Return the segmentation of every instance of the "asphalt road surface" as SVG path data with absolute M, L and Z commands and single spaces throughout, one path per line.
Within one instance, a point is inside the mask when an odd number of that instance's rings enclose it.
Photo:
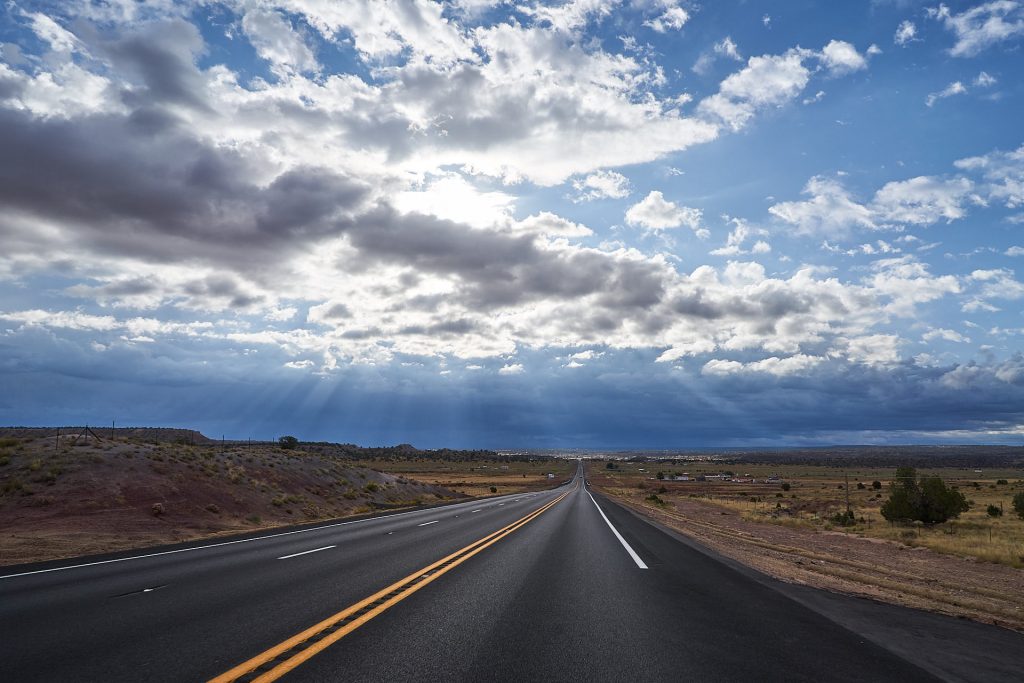
M 573 480 L 548 492 L 507 496 L 280 533 L 101 558 L 0 570 L 0 679 L 7 681 L 339 681 L 343 680 L 586 681 L 849 681 L 1024 680 L 1024 637 L 994 627 L 783 585 L 720 558 L 588 491 L 581 469 Z

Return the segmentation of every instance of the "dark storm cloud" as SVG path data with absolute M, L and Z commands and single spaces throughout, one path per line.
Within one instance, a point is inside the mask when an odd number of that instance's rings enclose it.
M 452 336 L 459 336 L 480 330 L 480 326 L 476 323 L 467 319 L 463 318 L 454 320 L 444 320 L 427 325 L 415 325 L 407 326 L 399 330 L 399 334 L 409 335 Z
M 205 80 L 195 64 L 195 58 L 203 49 L 203 41 L 197 27 L 179 19 L 146 24 L 143 29 L 109 41 L 100 40 L 96 47 L 121 73 L 136 77 L 145 87 L 140 91 L 124 91 L 122 97 L 129 106 L 157 103 L 180 105 L 209 112 L 213 111 L 205 98 L 206 86 Z
M 214 308 L 218 306 L 210 306 L 211 301 L 222 301 L 232 308 L 246 308 L 263 301 L 265 297 L 246 292 L 243 288 L 234 278 L 223 275 L 212 275 L 202 279 L 185 284 L 182 289 L 189 296 L 191 304 L 209 308 Z
M 24 84 L 22 80 L 16 77 L 8 75 L 4 73 L 0 73 L 0 100 L 15 98 L 21 95 L 24 89 Z
M 574 299 L 597 294 L 599 306 L 617 309 L 632 309 L 657 303 L 664 296 L 665 269 L 649 262 L 617 260 L 604 253 L 591 250 L 558 251 L 540 248 L 533 235 L 516 235 L 471 229 L 462 224 L 421 214 L 399 214 L 384 205 L 358 219 L 348 233 L 351 241 L 364 258 L 407 265 L 434 273 L 457 276 L 464 285 L 459 295 L 465 304 L 475 309 L 487 309 L 518 304 L 543 298 Z
M 264 187 L 256 182 L 249 161 L 235 151 L 207 146 L 163 118 L 162 125 L 138 127 L 138 119 L 101 115 L 77 120 L 37 119 L 23 112 L 0 110 L 0 198 L 0 206 L 57 222 L 78 239 L 100 251 L 140 256 L 161 261 L 205 258 L 242 266 L 251 259 L 279 258 L 281 250 L 341 232 L 348 216 L 369 193 L 364 183 L 317 168 L 301 167 L 285 172 Z M 148 110 L 149 121 L 161 121 L 159 114 Z

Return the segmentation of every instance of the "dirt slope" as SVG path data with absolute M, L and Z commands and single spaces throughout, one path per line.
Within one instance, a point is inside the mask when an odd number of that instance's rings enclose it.
M 348 460 L 321 453 L 283 450 L 270 446 L 228 447 L 147 442 L 125 439 L 82 439 L 28 436 L 0 438 L 0 564 L 7 565 L 179 541 L 233 532 L 339 517 L 379 509 L 416 505 L 464 496 L 448 489 L 352 465 Z

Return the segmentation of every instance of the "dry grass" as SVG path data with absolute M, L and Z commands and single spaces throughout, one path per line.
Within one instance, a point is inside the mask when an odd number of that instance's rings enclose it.
M 843 470 L 829 467 L 744 465 L 732 467 L 738 477 L 748 476 L 761 482 L 689 482 L 661 481 L 654 478 L 659 469 L 669 476 L 678 471 L 694 476 L 720 472 L 709 467 L 684 468 L 624 462 L 618 470 L 600 472 L 622 488 L 656 491 L 665 488 L 662 498 L 689 497 L 740 513 L 746 519 L 798 529 L 832 531 L 863 537 L 888 540 L 950 554 L 1024 569 L 1024 521 L 1014 514 L 1011 502 L 1013 495 L 1024 490 L 1024 471 L 1011 469 L 977 471 L 964 469 L 920 469 L 919 474 L 939 476 L 963 492 L 972 506 L 958 519 L 932 527 L 892 525 L 881 516 L 880 507 L 888 496 L 888 485 L 895 473 L 895 468 L 857 469 Z M 849 477 L 849 503 L 858 523 L 848 527 L 835 525 L 831 517 L 846 509 L 847 493 L 845 486 Z M 1001 506 L 1005 514 L 993 519 L 986 512 L 989 505 Z M 784 491 L 781 483 L 765 484 L 762 480 L 771 475 L 777 476 L 790 487 Z M 883 483 L 880 490 L 871 487 L 874 480 Z
M 550 487 L 554 483 L 546 476 L 549 472 L 555 475 L 554 482 L 559 482 L 571 476 L 575 468 L 575 461 L 558 460 L 550 461 L 513 461 L 509 462 L 493 461 L 470 461 L 462 462 L 424 460 L 397 461 L 363 461 L 358 464 L 365 467 L 435 485 L 474 497 L 534 491 Z M 491 487 L 498 489 L 492 493 Z

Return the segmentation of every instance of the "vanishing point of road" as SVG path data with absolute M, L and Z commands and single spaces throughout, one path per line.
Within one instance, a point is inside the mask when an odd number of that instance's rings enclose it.
M 183 546 L 0 570 L 0 679 L 7 681 L 440 681 L 849 681 L 1024 680 L 1024 636 L 997 628 L 776 582 L 709 552 L 588 490 L 582 463 L 571 480 L 551 490 Z

